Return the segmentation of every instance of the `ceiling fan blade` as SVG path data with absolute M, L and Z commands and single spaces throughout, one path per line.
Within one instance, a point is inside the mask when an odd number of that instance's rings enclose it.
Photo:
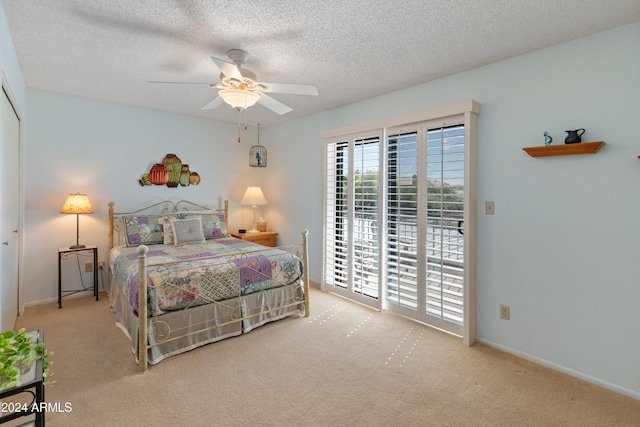
M 257 102 L 264 106 L 281 115 L 283 115 L 293 110 L 284 104 L 274 99 L 263 93 L 261 93 L 260 98 Z
M 268 83 L 260 82 L 259 85 L 263 87 L 262 92 L 279 93 L 293 94 L 302 95 L 312 95 L 316 96 L 319 94 L 317 89 L 314 85 L 298 84 L 272 83 Z
M 218 107 L 223 104 L 223 99 L 219 96 L 218 96 L 200 109 L 202 110 L 207 110 L 214 109 Z
M 242 80 L 242 76 L 238 68 L 234 63 L 218 58 L 211 56 L 211 58 L 216 65 L 217 65 L 220 70 L 226 77 L 240 81 Z
M 215 85 L 211 83 L 199 82 L 186 82 L 168 81 L 147 81 L 147 83 L 151 83 L 168 84 L 178 84 L 197 85 L 207 85 L 211 86 Z

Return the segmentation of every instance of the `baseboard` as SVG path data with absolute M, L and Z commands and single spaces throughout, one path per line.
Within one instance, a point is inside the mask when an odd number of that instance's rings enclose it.
M 495 343 L 478 337 L 476 341 L 504 352 L 552 369 L 582 380 L 601 387 L 640 401 L 640 392 L 632 390 L 610 382 L 572 369 L 565 366 L 559 365 L 529 354 L 516 350 L 512 348 Z
M 58 297 L 49 298 L 40 300 L 33 301 L 23 304 L 23 305 L 20 311 L 24 315 L 24 309 L 29 307 L 42 305 L 52 303 L 58 303 Z M 77 293 L 66 296 L 63 299 L 63 301 L 75 298 L 85 297 L 89 295 L 93 295 L 93 288 L 77 292 Z

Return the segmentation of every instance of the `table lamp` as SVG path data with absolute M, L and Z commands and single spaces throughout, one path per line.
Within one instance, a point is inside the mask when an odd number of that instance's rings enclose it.
M 65 202 L 60 211 L 60 213 L 69 214 L 76 214 L 77 218 L 77 239 L 75 245 L 70 246 L 70 249 L 79 249 L 84 248 L 87 246 L 79 244 L 79 214 L 93 214 L 92 208 L 88 199 L 87 195 L 78 193 L 74 194 L 70 194 L 67 198 Z
M 257 209 L 257 205 L 266 205 L 267 202 L 262 191 L 260 187 L 248 187 L 242 199 L 241 204 L 244 205 L 252 205 L 253 215 L 253 229 L 246 232 L 251 234 L 255 234 L 261 232 L 256 229 L 257 215 L 256 211 Z

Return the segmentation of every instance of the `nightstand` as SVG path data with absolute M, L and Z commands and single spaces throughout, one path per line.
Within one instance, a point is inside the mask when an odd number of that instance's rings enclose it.
M 275 247 L 275 238 L 280 233 L 269 231 L 265 232 L 255 233 L 247 233 L 243 234 L 237 233 L 230 233 L 231 236 L 237 238 L 259 244 L 265 246 L 271 247 Z
M 74 254 L 77 256 L 84 255 L 92 256 L 93 262 L 93 292 L 97 302 L 99 298 L 98 293 L 98 248 L 94 245 L 88 245 L 82 248 L 58 248 L 58 302 L 59 308 L 62 308 L 62 298 L 72 294 L 85 291 L 91 289 L 63 290 L 62 287 L 62 272 L 61 268 L 62 260 L 67 258 L 69 255 Z

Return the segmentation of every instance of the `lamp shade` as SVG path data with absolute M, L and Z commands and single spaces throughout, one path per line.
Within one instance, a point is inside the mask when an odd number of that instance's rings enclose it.
M 65 202 L 60 211 L 60 213 L 69 214 L 91 214 L 93 213 L 91 205 L 88 198 L 86 194 L 75 193 L 77 194 L 70 194 L 67 198 Z
M 246 90 L 238 89 L 223 89 L 218 92 L 218 94 L 224 101 L 226 103 L 230 105 L 234 108 L 238 110 L 243 110 L 254 105 L 260 98 L 260 94 Z
M 241 204 L 244 205 L 250 205 L 254 206 L 261 205 L 266 205 L 267 203 L 266 199 L 260 187 L 248 187 L 242 199 Z

